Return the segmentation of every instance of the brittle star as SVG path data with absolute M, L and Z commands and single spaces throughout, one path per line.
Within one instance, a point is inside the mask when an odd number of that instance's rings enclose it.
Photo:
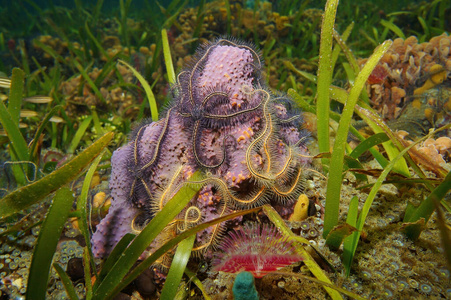
M 218 187 L 220 194 L 220 198 L 219 202 L 215 204 L 217 217 L 223 216 L 226 212 L 229 206 L 228 188 L 221 179 L 214 179 L 209 178 L 197 181 L 184 181 L 180 176 L 185 165 L 181 165 L 171 174 L 170 179 L 162 192 L 157 196 L 158 200 L 152 203 L 152 207 L 153 213 L 157 213 L 162 210 L 164 206 L 183 186 L 188 185 L 205 186 L 208 184 L 213 184 Z M 172 234 L 176 234 L 183 232 L 204 220 L 205 216 L 201 210 L 194 205 L 188 207 L 183 214 L 182 218 L 176 218 L 169 223 L 167 228 Z M 208 241 L 203 244 L 196 246 L 192 249 L 198 253 L 215 243 L 215 242 L 222 231 L 222 224 L 216 224 L 211 227 L 212 229 Z M 217 180 L 221 180 L 222 185 L 218 186 Z M 195 204 L 198 200 L 196 198 Z
M 199 154 L 198 145 L 199 138 L 203 129 L 224 128 L 228 125 L 232 125 L 240 121 L 239 117 L 257 110 L 260 108 L 263 102 L 259 101 L 254 107 L 243 109 L 239 111 L 222 114 L 218 112 L 218 107 L 220 104 L 228 102 L 229 97 L 227 92 L 219 90 L 220 91 L 212 91 L 203 98 L 202 102 L 196 104 L 193 100 L 191 104 L 187 104 L 183 94 L 178 107 L 179 111 L 178 114 L 184 118 L 187 118 L 187 123 L 192 132 L 192 143 L 193 153 L 197 163 L 202 167 L 210 169 L 219 167 L 223 164 L 226 158 L 226 140 L 231 136 L 227 135 L 223 138 L 222 149 L 222 159 L 213 164 L 208 164 L 202 160 Z M 214 102 L 214 104 L 210 104 L 210 102 Z
M 296 147 L 299 142 L 292 146 L 286 146 L 288 154 L 285 161 L 277 171 L 273 161 L 275 156 L 277 156 L 276 151 L 271 151 L 269 142 L 272 135 L 276 135 L 275 124 L 273 120 L 273 115 L 268 110 L 268 106 L 270 102 L 270 97 L 269 93 L 263 90 L 257 90 L 253 92 L 262 92 L 266 94 L 266 99 L 263 106 L 263 114 L 265 123 L 265 127 L 259 135 L 251 142 L 246 151 L 246 164 L 251 175 L 265 190 L 268 189 L 273 192 L 276 196 L 283 198 L 288 197 L 300 188 L 299 184 L 302 175 L 303 169 L 299 162 L 293 158 L 297 155 L 298 157 Z M 265 156 L 266 168 L 263 170 L 259 170 L 255 168 L 252 162 L 252 154 L 257 147 L 261 147 L 263 150 L 262 154 Z M 294 117 L 289 119 L 294 121 Z M 294 181 L 293 179 L 291 175 L 294 175 Z M 292 185 L 288 185 L 291 181 Z
M 143 178 L 143 173 L 148 169 L 153 166 L 157 159 L 160 151 L 160 147 L 166 134 L 168 128 L 171 115 L 172 108 L 167 111 L 166 119 L 164 121 L 163 127 L 156 141 L 152 156 L 148 162 L 142 166 L 140 166 L 139 144 L 142 138 L 143 133 L 148 126 L 144 126 L 139 129 L 136 135 L 133 145 L 133 159 L 132 166 L 128 169 L 132 174 L 134 178 L 129 193 L 129 197 L 132 202 L 139 207 L 140 205 L 139 201 L 141 197 L 138 195 L 144 187 L 146 193 L 149 200 L 153 199 L 152 194 L 147 184 Z

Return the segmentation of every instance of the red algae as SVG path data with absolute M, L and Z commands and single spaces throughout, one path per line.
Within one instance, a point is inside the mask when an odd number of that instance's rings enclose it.
M 388 73 L 386 69 L 382 66 L 381 65 L 377 65 L 372 72 L 367 80 L 368 84 L 379 84 L 383 82 L 388 75 Z

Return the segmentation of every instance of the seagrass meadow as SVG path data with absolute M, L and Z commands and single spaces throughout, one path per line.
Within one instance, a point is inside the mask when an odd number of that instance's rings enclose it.
M 424 299 L 451 299 L 451 19 L 451 0 L 411 1 L 312 1 L 102 0 L 90 1 L 0 0 L 0 299 Z

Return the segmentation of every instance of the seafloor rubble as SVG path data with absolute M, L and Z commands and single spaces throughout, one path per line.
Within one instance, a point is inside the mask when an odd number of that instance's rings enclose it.
M 368 93 L 370 97 L 371 104 L 393 128 L 406 130 L 413 137 L 423 136 L 431 128 L 437 128 L 449 123 L 451 118 L 451 92 L 450 88 L 451 82 L 449 75 L 451 71 L 451 37 L 445 34 L 434 37 L 429 42 L 419 43 L 415 35 L 404 40 L 400 38 L 394 40 L 393 44 L 375 68 L 368 81 Z M 367 60 L 363 58 L 362 64 Z

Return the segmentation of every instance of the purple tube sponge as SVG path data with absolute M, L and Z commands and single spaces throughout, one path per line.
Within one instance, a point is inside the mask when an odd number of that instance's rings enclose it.
M 132 220 L 139 214 L 140 210 L 136 207 L 131 206 L 128 200 L 131 183 L 133 180 L 130 175 L 126 170 L 127 162 L 129 154 L 129 145 L 117 149 L 113 154 L 112 159 L 112 171 L 110 183 L 110 187 L 112 196 L 112 202 L 108 214 L 97 227 L 95 232 L 92 237 L 92 250 L 96 257 L 102 258 L 108 255 L 121 238 L 127 233 L 132 232 Z
M 214 219 L 235 210 L 259 206 L 265 203 L 292 204 L 301 192 L 306 167 L 309 163 L 305 146 L 306 133 L 300 129 L 302 122 L 290 99 L 282 95 L 273 95 L 266 87 L 260 75 L 262 67 L 260 56 L 254 48 L 241 42 L 219 39 L 202 47 L 197 53 L 193 62 L 180 73 L 174 91 L 174 105 L 167 110 L 165 117 L 157 122 L 144 125 L 134 131 L 128 144 L 114 152 L 112 159 L 112 173 L 110 183 L 112 206 L 107 216 L 97 227 L 92 239 L 94 252 L 97 257 L 105 257 L 123 235 L 136 229 L 158 213 L 194 171 L 202 170 L 205 174 L 204 186 L 164 232 L 164 236 L 159 238 L 149 248 L 150 253 L 160 243 L 200 223 Z M 223 223 L 198 233 L 194 248 L 199 253 L 216 244 L 225 227 Z

